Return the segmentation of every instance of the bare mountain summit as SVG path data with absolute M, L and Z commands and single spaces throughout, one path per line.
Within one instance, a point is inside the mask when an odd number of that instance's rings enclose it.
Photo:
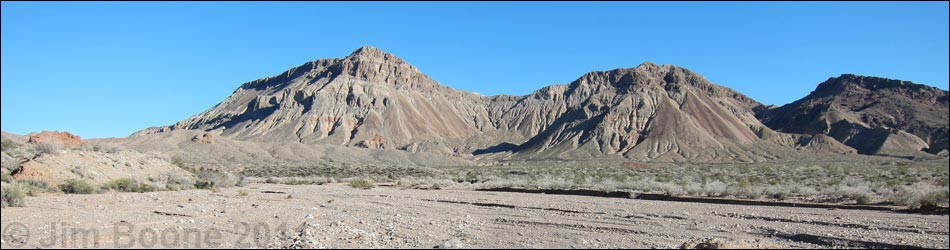
M 948 147 L 948 91 L 906 81 L 849 74 L 845 74 L 838 77 L 833 77 L 822 83 L 810 94 L 802 99 L 778 108 L 759 111 L 759 116 L 766 125 L 779 131 L 793 133 L 827 135 L 863 154 L 908 155 L 921 151 L 945 155 Z
M 509 159 L 577 159 L 609 156 L 614 157 L 671 161 L 758 161 L 795 156 L 803 150 L 811 152 L 850 153 L 855 151 L 837 140 L 805 131 L 788 131 L 803 134 L 789 134 L 777 132 L 762 124 L 754 111 L 763 109 L 761 104 L 733 90 L 711 83 L 699 74 L 676 66 L 645 63 L 635 68 L 591 72 L 568 84 L 548 86 L 526 96 L 482 96 L 441 85 L 402 59 L 373 47 L 361 47 L 345 58 L 316 60 L 271 77 L 245 83 L 229 97 L 211 109 L 170 126 L 148 129 L 136 133 L 133 138 L 179 130 L 196 132 L 190 141 L 213 146 L 218 137 L 249 143 L 316 145 L 392 150 L 468 158 Z M 151 140 L 134 140 L 142 144 Z

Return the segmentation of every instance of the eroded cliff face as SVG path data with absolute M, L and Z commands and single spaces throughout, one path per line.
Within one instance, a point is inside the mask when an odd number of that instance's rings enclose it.
M 402 59 L 372 47 L 362 47 L 345 58 L 316 60 L 271 77 L 245 83 L 229 97 L 211 109 L 170 126 L 149 129 L 138 132 L 138 136 L 182 130 L 206 131 L 226 138 L 249 142 L 314 144 L 433 153 L 441 155 L 531 159 L 548 158 L 571 159 L 610 156 L 654 160 L 757 161 L 785 157 L 803 150 L 846 153 L 854 151 L 839 134 L 858 133 L 841 129 L 837 132 L 813 133 L 815 128 L 791 129 L 779 126 L 766 127 L 755 115 L 772 123 L 811 124 L 815 121 L 786 121 L 774 114 L 790 108 L 768 109 L 759 103 L 730 89 L 713 84 L 700 75 L 680 67 L 645 63 L 637 67 L 588 73 L 569 84 L 548 86 L 526 96 L 483 96 L 458 90 L 439 84 Z M 907 132 L 886 140 L 887 148 L 904 148 L 921 142 L 907 136 L 930 127 L 914 125 Z M 943 92 L 944 113 L 943 138 L 936 134 L 923 141 L 946 141 L 946 92 Z M 777 128 L 794 134 L 776 132 L 771 128 Z

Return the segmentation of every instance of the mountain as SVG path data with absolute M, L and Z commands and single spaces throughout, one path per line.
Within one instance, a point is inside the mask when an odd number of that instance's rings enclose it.
M 373 47 L 362 47 L 345 58 L 316 60 L 294 68 L 279 75 L 245 83 L 229 97 L 215 107 L 169 127 L 148 130 L 143 133 L 182 129 L 189 130 L 220 131 L 222 136 L 246 141 L 317 143 L 344 146 L 382 149 L 405 148 L 424 142 L 429 143 L 451 142 L 457 144 L 479 134 L 481 128 L 488 125 L 482 97 L 441 85 L 401 59 Z M 443 146 L 432 150 L 450 154 L 455 153 L 455 148 Z
M 779 134 L 766 127 L 756 119 L 752 110 L 761 104 L 733 90 L 713 84 L 698 74 L 683 68 L 670 65 L 661 66 L 647 62 L 635 68 L 620 69 L 588 73 L 568 85 L 555 85 L 538 91 L 528 96 L 501 101 L 496 100 L 490 104 L 492 110 L 510 110 L 512 119 L 502 116 L 502 121 L 524 121 L 528 124 L 508 124 L 509 128 L 533 128 L 522 133 L 533 134 L 528 141 L 516 147 L 511 151 L 534 158 L 559 158 L 596 157 L 604 155 L 617 155 L 626 158 L 663 160 L 754 161 L 774 158 L 789 153 L 788 147 L 794 143 L 793 136 Z
M 637 67 L 587 73 L 571 83 L 545 87 L 525 96 L 484 96 L 451 88 L 438 83 L 404 60 L 376 48 L 367 46 L 356 50 L 346 57 L 311 61 L 277 75 L 245 83 L 225 100 L 208 110 L 172 125 L 141 130 L 124 141 L 131 148 L 188 153 L 202 152 L 197 158 L 234 151 L 243 153 L 222 157 L 234 161 L 247 158 L 299 159 L 303 161 L 326 161 L 333 152 L 352 151 L 355 158 L 372 160 L 380 164 L 398 163 L 451 162 L 456 165 L 478 159 L 499 160 L 623 158 L 636 160 L 743 162 L 799 157 L 803 154 L 849 154 L 855 151 L 834 136 L 795 130 L 784 133 L 775 131 L 757 118 L 783 108 L 771 109 L 731 89 L 711 83 L 699 74 L 677 66 L 643 63 Z M 893 145 L 916 144 L 895 136 Z
M 945 155 L 948 148 L 948 91 L 910 82 L 876 77 L 845 74 L 838 77 L 833 77 L 822 83 L 806 97 L 778 108 L 761 108 L 758 117 L 769 127 L 782 132 L 829 136 L 863 154 L 898 155 L 911 155 L 920 151 Z

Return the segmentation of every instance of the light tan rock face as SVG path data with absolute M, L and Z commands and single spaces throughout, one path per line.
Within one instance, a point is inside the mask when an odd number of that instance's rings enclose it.
M 766 125 L 779 131 L 815 135 L 822 134 L 827 135 L 863 154 L 908 155 L 922 150 L 931 153 L 936 154 L 948 148 L 948 92 L 935 88 L 910 82 L 883 78 L 844 74 L 821 83 L 809 96 L 779 108 L 765 109 L 757 114 Z
M 763 125 L 752 110 L 762 104 L 730 89 L 713 84 L 698 74 L 676 66 L 645 63 L 637 67 L 588 73 L 569 84 L 548 86 L 526 96 L 483 96 L 443 86 L 403 60 L 373 47 L 363 47 L 344 58 L 315 60 L 275 76 L 246 83 L 225 100 L 211 109 L 170 126 L 139 131 L 138 136 L 180 130 L 221 131 L 220 136 L 244 142 L 324 144 L 340 146 L 436 153 L 441 155 L 531 159 L 601 157 L 606 155 L 629 158 L 667 160 L 756 161 L 781 157 L 802 148 L 813 150 L 828 143 L 803 143 L 809 136 L 779 133 Z
M 47 131 L 43 131 L 38 134 L 31 134 L 27 136 L 29 136 L 28 143 L 52 143 L 61 145 L 67 147 L 73 148 L 82 146 L 83 140 L 78 136 L 67 132 Z

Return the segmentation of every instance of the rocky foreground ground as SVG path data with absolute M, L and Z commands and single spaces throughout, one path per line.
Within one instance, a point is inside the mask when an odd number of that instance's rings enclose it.
M 711 238 L 723 241 L 746 241 L 745 247 L 822 248 L 947 248 L 950 241 L 948 215 L 927 215 L 880 211 L 729 205 L 577 196 L 446 190 L 414 190 L 383 186 L 368 190 L 356 189 L 341 183 L 316 186 L 292 186 L 265 184 L 211 191 L 206 190 L 148 193 L 114 193 L 94 195 L 48 194 L 27 199 L 27 208 L 2 208 L 3 249 L 22 248 L 71 248 L 75 247 L 118 248 L 166 248 L 189 247 L 214 248 L 579 248 L 677 248 L 688 242 L 692 244 Z

